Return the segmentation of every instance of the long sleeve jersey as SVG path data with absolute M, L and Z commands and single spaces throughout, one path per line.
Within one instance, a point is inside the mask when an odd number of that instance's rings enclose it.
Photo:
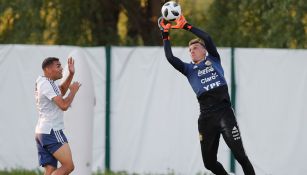
M 206 48 L 208 54 L 204 60 L 197 64 L 192 63 L 186 63 L 181 60 L 173 55 L 171 48 L 171 44 L 169 40 L 165 40 L 163 41 L 165 53 L 167 59 L 170 64 L 177 70 L 187 77 L 188 80 L 197 97 L 200 104 L 201 111 L 210 109 L 218 108 L 221 104 L 225 104 L 230 105 L 230 99 L 229 97 L 227 83 L 224 76 L 224 72 L 221 63 L 220 55 L 217 51 L 216 47 L 211 38 L 207 33 L 197 28 L 192 27 L 190 31 L 205 42 Z

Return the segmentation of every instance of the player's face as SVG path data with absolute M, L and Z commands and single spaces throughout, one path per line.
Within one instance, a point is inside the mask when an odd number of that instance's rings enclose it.
M 205 58 L 206 53 L 206 49 L 199 43 L 196 43 L 189 46 L 189 51 L 193 62 L 197 64 L 198 63 Z
M 62 74 L 63 69 L 60 62 L 58 61 L 54 61 L 52 65 L 50 67 L 50 72 L 54 80 L 56 80 L 61 79 L 63 75 Z

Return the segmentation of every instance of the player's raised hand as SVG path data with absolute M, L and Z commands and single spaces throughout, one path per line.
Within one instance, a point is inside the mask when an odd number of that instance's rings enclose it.
M 169 31 L 171 28 L 171 24 L 169 23 L 161 16 L 158 20 L 158 26 L 162 33 L 163 32 L 169 32 Z
M 69 57 L 68 60 L 68 66 L 69 72 L 70 74 L 74 74 L 75 72 L 74 61 L 72 57 Z
M 160 30 L 162 35 L 162 39 L 164 40 L 168 40 L 170 39 L 169 35 L 169 31 L 171 28 L 171 24 L 162 17 L 161 16 L 158 20 L 158 26 Z
M 81 83 L 77 81 L 73 82 L 69 87 L 70 91 L 74 93 L 76 93 L 79 89 L 79 88 L 81 85 Z
M 182 14 L 180 17 L 175 20 L 176 25 L 171 26 L 172 29 L 185 29 L 190 30 L 192 26 L 189 24 L 188 23 L 184 16 Z

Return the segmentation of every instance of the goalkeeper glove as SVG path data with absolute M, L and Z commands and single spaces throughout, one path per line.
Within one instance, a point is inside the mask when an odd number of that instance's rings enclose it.
M 162 39 L 165 40 L 169 40 L 169 31 L 171 28 L 171 24 L 169 23 L 166 22 L 168 21 L 165 21 L 163 17 L 160 17 L 158 20 L 158 26 L 160 30 L 162 35 Z
M 176 24 L 177 25 L 171 26 L 171 28 L 176 29 L 180 29 L 191 30 L 192 27 L 193 26 L 188 23 L 187 22 L 184 16 L 182 14 L 180 17 L 175 20 Z

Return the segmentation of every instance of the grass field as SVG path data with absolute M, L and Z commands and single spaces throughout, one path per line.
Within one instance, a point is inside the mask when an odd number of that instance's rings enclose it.
M 14 169 L 10 170 L 0 170 L 0 175 L 43 175 L 43 172 L 40 170 L 39 169 L 35 170 L 29 170 L 17 169 Z M 114 173 L 112 172 L 106 173 L 98 171 L 98 172 L 92 174 L 95 175 L 128 175 L 127 173 L 123 172 Z
M 0 175 L 43 175 L 43 172 L 39 170 L 28 170 L 18 169 L 15 169 L 11 170 L 0 170 Z M 128 174 L 123 172 L 115 173 L 109 172 L 111 173 L 95 172 L 97 173 L 93 173 L 93 175 L 126 175 Z
M 0 175 L 43 175 L 43 173 L 42 171 L 38 169 L 36 170 L 32 170 L 16 169 L 13 169 L 9 170 L 0 170 Z M 105 173 L 101 171 L 98 171 L 92 174 L 93 175 L 142 175 L 136 173 L 128 174 L 128 173 L 124 171 L 118 172 L 109 172 Z M 170 172 L 168 173 L 163 175 L 174 175 L 176 174 L 172 172 Z M 143 174 L 146 175 L 158 175 L 156 174 Z M 202 173 L 198 173 L 195 175 L 203 175 Z M 206 175 L 211 175 L 209 174 L 203 174 Z M 161 175 L 163 174 L 158 174 Z

